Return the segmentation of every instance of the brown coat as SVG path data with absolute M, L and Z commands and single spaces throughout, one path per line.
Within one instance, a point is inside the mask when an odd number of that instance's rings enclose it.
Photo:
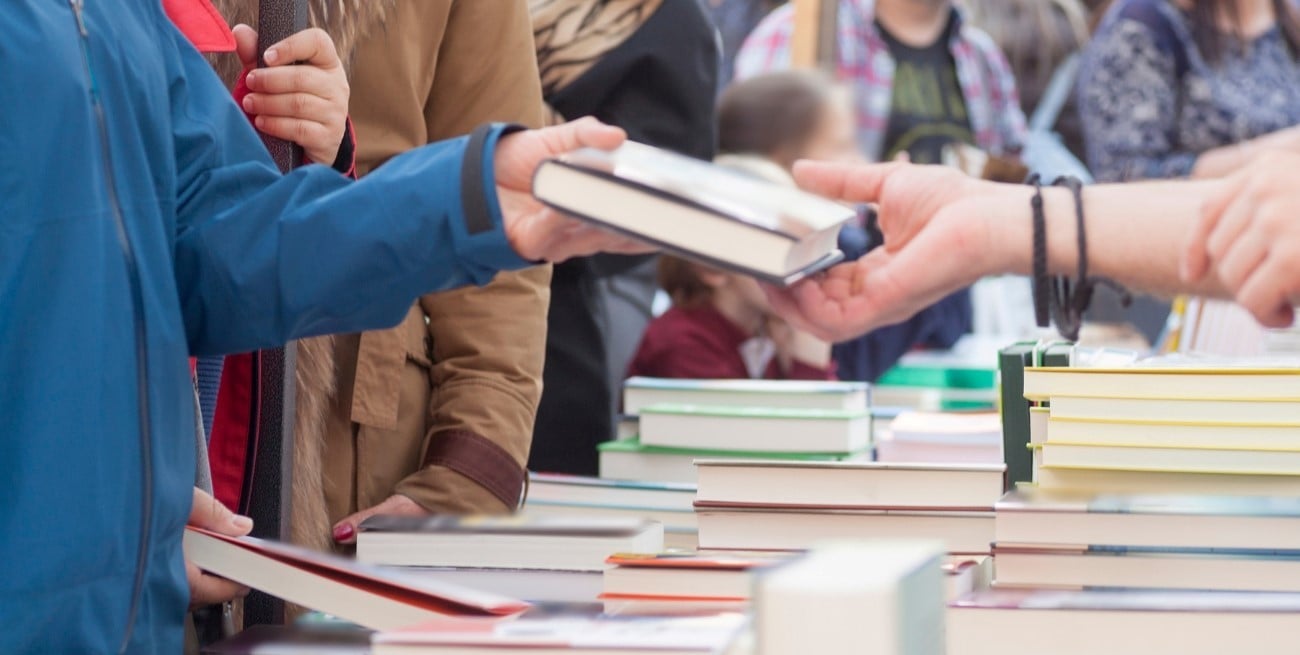
M 490 285 L 426 295 L 414 305 L 401 325 L 390 330 L 309 340 L 300 345 L 293 521 L 294 541 L 327 549 L 331 524 L 400 492 L 435 513 L 500 512 L 512 509 L 520 498 L 541 382 L 551 268 L 539 267 L 500 275 Z M 522 0 L 312 0 L 313 20 L 333 35 L 350 70 L 351 114 L 357 136 L 357 173 L 364 175 L 397 154 L 426 143 L 462 135 L 487 121 L 510 121 L 538 127 L 542 122 L 542 101 L 526 1 Z M 231 22 L 251 22 L 253 15 L 226 13 Z M 248 8 L 250 0 L 223 0 Z

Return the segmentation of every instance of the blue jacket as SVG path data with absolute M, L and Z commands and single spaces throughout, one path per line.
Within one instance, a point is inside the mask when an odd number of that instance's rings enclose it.
M 0 653 L 116 653 L 128 633 L 127 652 L 179 653 L 188 598 L 180 542 L 194 483 L 194 417 L 186 357 L 257 349 L 315 334 L 369 330 L 397 324 L 418 294 L 487 280 L 499 269 L 526 266 L 503 238 L 490 157 L 500 129 L 403 154 L 357 184 L 324 167 L 307 167 L 282 178 L 228 92 L 153 0 L 86 0 L 81 12 L 68 0 L 5 0 L 0 9 L 0 257 Z

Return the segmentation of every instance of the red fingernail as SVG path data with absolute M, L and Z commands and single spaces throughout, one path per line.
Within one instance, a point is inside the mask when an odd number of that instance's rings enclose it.
M 349 523 L 344 523 L 337 526 L 333 529 L 333 537 L 335 541 L 345 541 L 351 539 L 355 533 L 354 529 Z

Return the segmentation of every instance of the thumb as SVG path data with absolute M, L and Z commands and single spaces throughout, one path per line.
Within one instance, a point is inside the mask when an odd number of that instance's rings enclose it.
M 224 535 L 237 537 L 247 535 L 253 527 L 253 523 L 250 518 L 233 513 L 219 501 L 209 494 L 196 487 L 193 492 L 193 499 L 190 517 L 188 523 L 193 526 L 209 530 Z
M 429 513 L 408 497 L 399 494 L 395 494 L 379 504 L 346 517 L 334 525 L 332 529 L 332 536 L 335 542 L 342 544 L 350 544 L 355 543 L 360 524 L 370 517 L 378 514 L 409 515 L 421 516 Z
M 236 43 L 236 52 L 241 62 L 245 68 L 254 67 L 257 63 L 257 45 L 258 33 L 251 27 L 245 24 L 238 24 L 232 30 Z

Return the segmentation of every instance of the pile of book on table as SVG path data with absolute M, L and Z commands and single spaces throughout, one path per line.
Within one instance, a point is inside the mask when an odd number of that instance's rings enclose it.
M 1300 623 L 1300 461 L 1300 369 L 1216 365 L 1157 366 L 1153 363 L 1119 368 L 1025 368 L 1024 396 L 1040 405 L 1030 425 L 1035 481 L 1008 494 L 995 506 L 994 589 L 957 600 L 948 610 L 949 652 L 954 655 L 1041 653 L 1141 652 L 1147 655 L 1238 652 L 1283 653 L 1296 651 L 1291 639 Z M 987 641 L 1001 630 L 1014 630 L 1017 638 L 993 645 Z
M 695 483 L 695 459 L 721 457 L 760 460 L 839 461 L 870 461 L 872 444 L 869 386 L 864 383 L 815 381 L 722 380 L 655 379 L 638 377 L 627 380 L 624 386 L 624 413 L 636 419 L 636 436 L 599 445 L 600 478 L 660 482 Z
M 653 520 L 663 525 L 665 547 L 672 549 L 692 549 L 696 547 L 696 521 L 693 506 L 697 485 L 689 483 L 613 480 L 572 475 L 536 473 L 530 472 L 526 498 L 520 511 L 524 516 L 553 517 L 633 518 Z
M 983 555 L 989 553 L 993 535 L 993 505 L 1003 493 L 1003 466 L 986 464 L 948 465 L 891 464 L 870 462 L 810 462 L 723 460 L 699 460 L 699 487 L 696 502 L 700 549 L 782 550 L 805 550 L 816 542 L 830 539 L 887 537 L 937 540 L 953 555 Z

